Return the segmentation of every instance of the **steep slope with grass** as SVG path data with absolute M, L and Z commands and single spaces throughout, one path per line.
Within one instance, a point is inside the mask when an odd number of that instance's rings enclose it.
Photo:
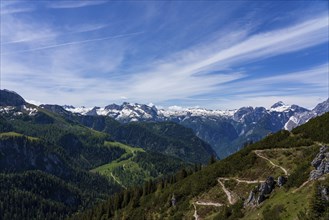
M 263 140 L 248 146 L 225 159 L 212 164 L 176 182 L 163 187 L 154 188 L 152 193 L 144 194 L 138 188 L 130 192 L 129 198 L 118 195 L 91 210 L 75 217 L 89 219 L 96 216 L 106 219 L 328 219 L 329 213 L 329 175 L 324 172 L 320 177 L 310 180 L 310 171 L 314 170 L 314 158 L 318 157 L 320 147 L 329 144 L 328 127 L 329 114 L 327 113 L 291 131 L 282 131 L 268 136 Z M 255 192 L 273 181 L 273 189 L 268 192 L 261 201 L 253 205 L 249 201 L 251 192 Z M 280 187 L 277 182 L 278 177 L 286 178 L 287 182 Z M 110 206 L 117 200 L 117 206 Z M 322 163 L 327 163 L 325 159 Z
M 121 157 L 110 163 L 94 168 L 92 171 L 111 178 L 124 188 L 136 186 L 141 185 L 146 181 L 154 179 L 177 171 L 182 167 L 191 165 L 187 164 L 181 160 L 177 158 L 168 156 L 161 154 L 155 153 L 149 153 L 141 148 L 132 147 L 118 142 L 106 142 L 105 145 L 113 147 L 118 147 L 124 149 L 125 153 Z

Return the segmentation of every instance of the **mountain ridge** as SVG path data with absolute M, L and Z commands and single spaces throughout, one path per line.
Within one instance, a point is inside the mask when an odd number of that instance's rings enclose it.
M 176 106 L 165 109 L 158 109 L 155 105 L 133 104 L 126 102 L 120 105 L 116 104 L 111 104 L 104 107 L 95 107 L 91 108 L 81 107 L 76 107 L 69 105 L 62 106 L 56 105 L 41 105 L 39 106 L 71 119 L 76 117 L 95 116 L 102 116 L 111 118 L 123 124 L 128 124 L 132 122 L 173 122 L 184 126 L 193 130 L 196 135 L 212 147 L 220 158 L 224 158 L 240 149 L 247 143 L 254 142 L 262 139 L 267 135 L 278 131 L 282 129 L 289 130 L 306 122 L 311 118 L 322 114 L 329 111 L 329 99 L 319 104 L 311 110 L 295 105 L 288 105 L 280 101 L 275 103 L 268 109 L 261 107 L 244 107 L 233 110 L 212 110 L 201 108 L 184 108 Z M 33 106 L 29 109 L 23 109 L 26 111 L 30 111 L 32 115 Z M 8 111 L 8 109 L 0 109 L 0 111 Z
M 245 143 L 257 141 L 269 134 L 284 129 L 289 130 L 308 121 L 311 118 L 322 114 L 329 111 L 329 99 L 317 105 L 312 111 L 294 104 L 289 106 L 281 101 L 275 103 L 268 109 L 261 107 L 243 107 L 233 110 L 210 110 L 202 108 L 182 108 L 177 106 L 166 109 L 159 109 L 155 106 L 150 106 L 142 104 L 132 104 L 125 102 L 121 105 L 114 104 L 108 105 L 103 108 L 99 107 L 89 108 L 77 108 L 71 107 L 65 109 L 72 112 L 87 115 L 102 115 L 110 117 L 122 123 L 139 122 L 148 122 L 171 121 L 192 129 L 198 137 L 210 144 L 219 156 L 223 158 L 231 154 L 241 148 Z M 312 112 L 317 111 L 317 113 Z

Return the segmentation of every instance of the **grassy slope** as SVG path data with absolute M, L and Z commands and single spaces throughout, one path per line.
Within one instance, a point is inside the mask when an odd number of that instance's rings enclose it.
M 278 206 L 282 205 L 283 209 L 280 214 L 281 219 L 290 220 L 296 219 L 297 213 L 305 209 L 309 206 L 309 197 L 310 197 L 309 193 L 312 187 L 311 183 L 296 193 L 292 192 L 295 191 L 292 189 L 288 191 L 284 188 L 278 188 L 271 194 L 270 198 L 263 203 L 260 207 L 252 209 L 247 209 L 245 215 L 242 219 L 248 220 L 249 219 L 260 220 L 266 218 L 270 219 L 270 217 L 263 214 L 265 210 Z
M 117 147 L 121 148 L 125 150 L 125 153 L 121 155 L 121 157 L 112 162 L 95 168 L 90 171 L 95 172 L 113 179 L 119 183 L 121 185 L 125 187 L 129 186 L 133 186 L 135 183 L 135 181 L 131 181 L 131 179 L 127 179 L 118 177 L 115 176 L 114 172 L 119 169 L 126 170 L 126 172 L 128 172 L 135 173 L 134 177 L 138 176 L 139 177 L 137 181 L 139 180 L 143 180 L 149 178 L 149 177 L 145 172 L 144 170 L 140 168 L 138 164 L 132 160 L 136 155 L 137 152 L 145 152 L 144 150 L 140 148 L 136 148 L 117 142 L 105 142 L 105 145 L 109 147 Z
M 2 132 L 4 133 L 0 133 L 0 138 L 16 137 L 23 137 L 24 135 L 14 132 Z M 29 139 L 28 140 L 33 141 L 37 141 L 40 139 L 38 138 L 29 136 L 25 136 Z
M 207 163 L 211 155 L 215 153 L 210 146 L 196 136 L 195 135 L 192 130 L 171 122 L 147 123 L 138 123 L 134 122 L 127 124 L 115 124 L 111 126 L 107 126 L 104 131 L 109 133 L 115 140 L 134 146 L 140 147 L 146 150 L 164 154 L 170 156 L 177 157 L 187 162 L 194 163 Z
M 117 142 L 105 142 L 106 147 L 118 147 L 124 150 L 125 152 L 121 157 L 115 160 L 110 163 L 97 167 L 91 170 L 114 180 L 122 186 L 125 187 L 130 187 L 140 185 L 142 185 L 145 181 L 173 173 L 174 173 L 182 167 L 189 166 L 191 165 L 177 158 L 166 155 L 146 151 L 142 148 L 134 147 Z

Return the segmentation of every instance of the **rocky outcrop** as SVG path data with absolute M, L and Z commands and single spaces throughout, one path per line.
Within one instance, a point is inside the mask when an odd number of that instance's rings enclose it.
M 316 156 L 311 163 L 314 168 L 315 166 L 315 170 L 313 170 L 310 172 L 310 176 L 309 178 L 310 180 L 314 180 L 319 178 L 323 175 L 329 173 L 329 147 L 327 146 L 322 146 L 320 149 L 319 153 Z
M 328 188 L 324 186 L 320 186 L 318 189 L 320 195 L 322 200 L 329 201 L 329 190 Z
M 277 182 L 278 186 L 281 187 L 287 182 L 287 178 L 283 176 L 279 176 Z
M 266 181 L 260 185 L 259 190 L 259 195 L 257 201 L 258 205 L 259 204 L 265 200 L 267 195 L 269 195 L 272 191 L 274 189 L 275 183 L 274 178 L 270 176 L 271 177 L 268 177 Z
M 247 207 L 245 206 L 250 206 L 252 207 L 257 205 L 257 200 L 256 195 L 258 187 L 254 188 L 256 189 L 251 190 L 247 199 L 248 200 L 245 200 L 244 206 Z
M 268 198 L 269 194 L 272 192 L 275 187 L 275 183 L 276 183 L 273 177 L 271 176 L 270 176 L 266 179 L 267 180 L 256 187 L 256 188 L 251 191 L 249 195 L 247 200 L 245 200 L 244 206 L 247 207 L 252 207 L 258 205 Z

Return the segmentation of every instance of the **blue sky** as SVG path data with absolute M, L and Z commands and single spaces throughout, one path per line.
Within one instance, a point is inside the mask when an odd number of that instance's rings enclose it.
M 10 1 L 2 0 L 1 5 L 1 88 L 16 91 L 26 99 L 44 103 L 71 104 L 77 106 L 104 106 L 111 103 L 121 103 L 125 101 L 135 103 L 152 103 L 165 107 L 176 105 L 187 107 L 199 106 L 214 109 L 232 109 L 247 105 L 268 107 L 275 102 L 281 100 L 289 104 L 297 104 L 310 108 L 328 98 L 328 61 L 329 51 L 328 38 L 328 1 L 126 1 Z

